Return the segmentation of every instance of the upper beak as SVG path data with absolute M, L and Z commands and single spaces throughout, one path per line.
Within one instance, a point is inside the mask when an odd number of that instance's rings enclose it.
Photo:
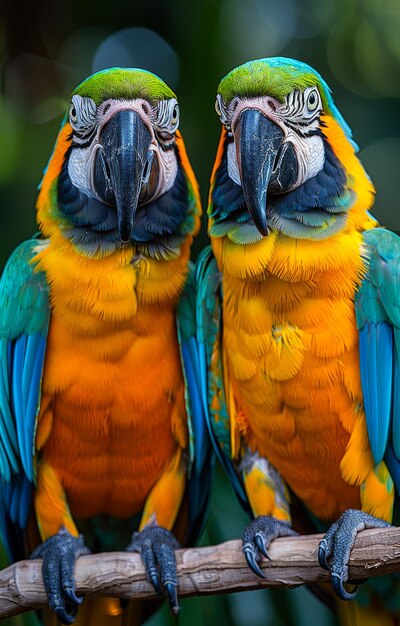
M 256 109 L 245 109 L 240 114 L 234 128 L 234 136 L 238 166 L 241 179 L 242 187 L 247 206 L 257 228 L 262 235 L 268 235 L 268 229 L 266 207 L 267 193 L 270 180 L 278 154 L 283 142 L 284 134 L 280 127 L 269 119 L 260 111 Z
M 130 239 L 139 196 L 143 180 L 147 175 L 151 137 L 150 132 L 137 112 L 130 110 L 120 110 L 114 114 L 101 131 L 100 139 L 103 149 L 103 155 L 106 165 L 106 170 L 110 180 L 108 182 L 114 195 L 117 209 L 119 231 L 122 242 L 127 243 Z

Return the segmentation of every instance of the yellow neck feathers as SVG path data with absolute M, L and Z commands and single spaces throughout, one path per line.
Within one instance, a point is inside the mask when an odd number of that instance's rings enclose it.
M 61 130 L 42 182 L 37 204 L 37 216 L 39 225 L 46 240 L 38 245 L 38 253 L 34 260 L 38 270 L 45 270 L 51 289 L 51 300 L 53 312 L 65 325 L 79 335 L 95 335 L 108 332 L 110 324 L 115 326 L 131 324 L 139 308 L 151 306 L 173 309 L 184 286 L 193 235 L 189 234 L 181 246 L 180 255 L 170 260 L 160 260 L 148 257 L 137 249 L 133 244 L 119 248 L 108 254 L 100 253 L 90 257 L 84 256 L 63 234 L 60 225 L 62 218 L 57 211 L 57 180 L 70 144 L 71 128 L 67 122 Z M 194 231 L 198 230 L 200 209 L 197 185 L 185 151 L 182 139 L 178 135 L 177 146 L 182 164 L 197 200 L 198 213 L 195 217 Z
M 349 277 L 353 289 L 362 276 L 363 264 L 361 257 L 361 232 L 376 226 L 377 222 L 367 213 L 373 202 L 374 188 L 341 127 L 332 117 L 323 116 L 324 133 L 334 152 L 346 170 L 355 198 L 353 205 L 349 210 L 345 228 L 339 233 L 320 241 L 292 238 L 274 231 L 260 241 L 252 244 L 237 244 L 225 237 L 212 239 L 212 246 L 220 269 L 236 278 L 251 281 L 263 281 L 267 276 L 291 283 L 301 283 L 305 281 L 313 281 L 317 275 L 336 270 L 340 276 L 332 285 L 327 285 L 326 289 L 339 288 L 339 283 L 347 274 L 349 268 L 354 268 Z M 214 175 L 220 161 L 224 142 L 223 132 L 214 171 Z

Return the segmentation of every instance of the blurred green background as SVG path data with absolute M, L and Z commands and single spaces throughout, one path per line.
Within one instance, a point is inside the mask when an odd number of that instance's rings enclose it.
M 361 150 L 361 158 L 377 189 L 374 213 L 381 223 L 395 230 L 400 230 L 397 184 L 400 173 L 400 122 L 399 109 L 400 87 L 400 3 L 396 0 L 205 0 L 148 0 L 144 2 L 71 0 L 67 3 L 44 0 L 23 4 L 3 0 L 4 13 L 0 19 L 1 84 L 0 89 L 0 212 L 3 226 L 0 230 L 0 268 L 16 244 L 35 231 L 35 202 L 38 184 L 52 148 L 71 89 L 94 70 L 117 65 L 142 67 L 158 73 L 177 92 L 181 107 L 181 127 L 192 163 L 199 179 L 204 206 L 207 198 L 208 182 L 219 135 L 219 121 L 214 112 L 215 91 L 220 79 L 233 67 L 252 58 L 278 55 L 295 57 L 311 64 L 323 75 L 332 89 L 336 103 L 351 127 Z M 275 592 L 255 592 L 183 601 L 180 626 L 232 624 L 236 626 L 302 626 L 311 623 L 326 626 L 334 624 L 333 615 L 306 591 L 300 589 Z M 211 517 L 203 542 L 214 543 L 239 536 L 247 520 L 239 508 L 224 477 L 218 472 Z M 175 623 L 166 610 L 148 622 L 153 626 Z M 206 242 L 205 219 L 202 234 L 195 244 L 195 254 Z

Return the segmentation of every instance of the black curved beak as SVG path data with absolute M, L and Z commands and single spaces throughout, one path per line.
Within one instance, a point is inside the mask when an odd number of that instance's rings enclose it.
M 147 176 L 151 161 L 149 150 L 151 142 L 151 136 L 150 132 L 136 111 L 126 110 L 120 110 L 106 124 L 99 135 L 103 150 L 102 158 L 105 181 L 105 192 L 112 191 L 117 208 L 119 232 L 122 242 L 126 243 L 130 240 L 140 192 L 143 181 Z
M 273 170 L 281 147 L 283 142 L 284 134 L 280 127 L 256 109 L 245 109 L 239 116 L 233 131 L 236 148 L 237 161 L 244 195 L 248 209 L 259 232 L 263 235 L 268 235 L 266 204 L 268 188 Z

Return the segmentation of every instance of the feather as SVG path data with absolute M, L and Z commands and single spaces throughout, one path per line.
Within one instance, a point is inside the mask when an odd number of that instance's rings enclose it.
M 359 332 L 360 342 L 359 346 L 360 354 L 360 364 L 361 378 L 363 382 L 363 391 L 366 416 L 371 448 L 376 465 L 383 459 L 388 439 L 391 413 L 392 385 L 392 369 L 393 333 L 391 327 L 385 323 L 367 325 Z
M 400 465 L 400 410 L 399 391 L 400 275 L 400 237 L 379 227 L 364 234 L 365 255 L 367 260 L 367 272 L 355 299 L 357 323 L 360 339 L 360 369 L 366 417 L 371 447 L 376 463 L 385 458 L 398 488 L 396 460 Z
M 0 356 L 1 362 L 0 385 L 0 476 L 2 491 L 0 519 L 4 541 L 10 556 L 22 558 L 21 530 L 26 528 L 31 508 L 33 469 L 33 444 L 40 392 L 40 382 L 42 374 L 49 317 L 48 287 L 44 274 L 37 271 L 31 261 L 38 242 L 33 239 L 20 245 L 9 259 L 0 282 L 0 304 L 2 308 L 2 320 L 0 328 Z
M 393 357 L 393 389 L 392 412 L 393 429 L 392 434 L 393 446 L 394 452 L 398 460 L 400 461 L 400 328 L 394 328 L 395 346 Z
M 191 465 L 188 489 L 189 497 L 189 527 L 187 531 L 188 538 L 196 536 L 201 533 L 206 517 L 206 511 L 209 500 L 209 491 L 213 477 L 214 457 L 208 434 L 201 394 L 201 376 L 199 358 L 199 352 L 196 337 L 195 308 L 196 295 L 192 268 L 190 267 L 188 279 L 178 305 L 177 318 L 178 337 L 181 351 L 181 358 L 185 380 L 185 397 L 190 437 L 190 447 Z
M 206 415 L 208 430 L 217 456 L 227 472 L 238 498 L 246 512 L 250 513 L 249 507 L 242 479 L 232 460 L 230 421 L 228 416 L 222 377 L 222 358 L 220 342 L 221 309 L 220 294 L 220 279 L 216 263 L 210 248 L 205 248 L 199 256 L 196 263 L 197 301 L 197 316 L 198 324 L 197 337 L 200 355 L 199 363 L 202 382 L 204 410 Z

